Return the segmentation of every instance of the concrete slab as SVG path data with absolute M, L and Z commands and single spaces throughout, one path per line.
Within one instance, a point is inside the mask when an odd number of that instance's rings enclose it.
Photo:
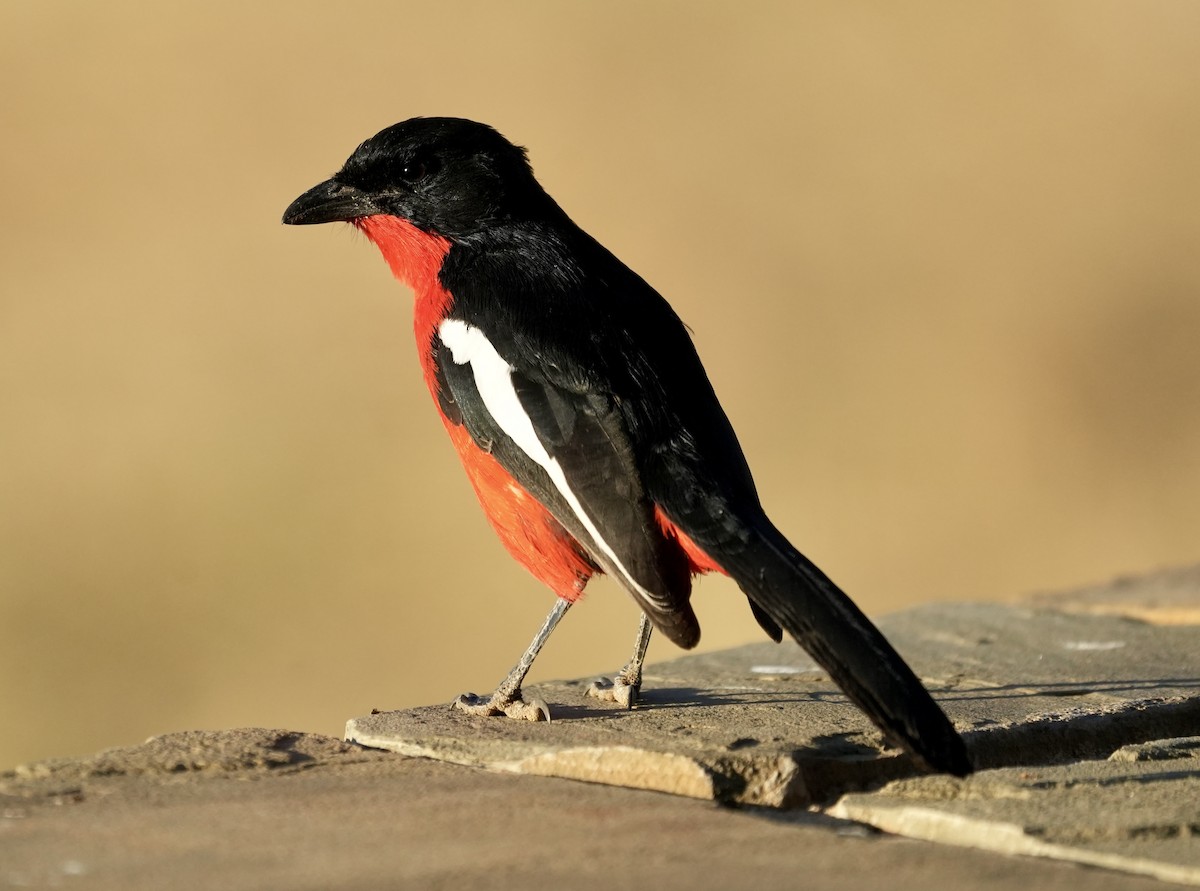
M 364 889 L 522 889 L 528 891 L 643 889 L 694 891 L 698 888 L 827 891 L 885 886 L 892 891 L 952 888 L 962 891 L 1075 891 L 1086 881 L 1088 891 L 1154 891 L 1159 882 L 1044 860 L 1024 859 L 894 837 L 818 814 L 724 808 L 686 798 L 543 778 L 497 774 L 352 747 L 332 739 L 278 730 L 235 730 L 174 734 L 84 759 L 48 762 L 0 775 L 0 887 L 140 891 L 144 889 L 251 891 L 360 891 Z
M 769 642 L 652 665 L 645 677 L 643 705 L 633 712 L 612 710 L 584 696 L 589 679 L 539 685 L 527 691 L 550 703 L 555 719 L 549 724 L 471 718 L 442 706 L 377 714 L 349 721 L 345 737 L 362 745 L 495 770 L 570 778 L 736 803 L 791 808 L 832 801 L 846 791 L 868 788 L 914 772 L 903 753 L 882 750 L 878 733 L 794 643 L 777 646 Z M 1200 726 L 1200 626 L 1156 626 L 1115 616 L 1071 615 L 1030 607 L 990 605 L 932 605 L 883 618 L 881 627 L 926 683 L 964 735 L 979 767 L 1047 763 L 1105 756 L 1123 744 L 1189 734 Z
M 854 791 L 912 773 L 901 754 L 881 751 L 877 734 L 798 649 L 764 644 L 655 665 L 647 676 L 647 705 L 633 713 L 612 711 L 584 697 L 585 681 L 545 685 L 534 691 L 555 705 L 558 720 L 548 725 L 471 719 L 442 707 L 371 716 L 350 723 L 365 739 L 403 751 L 504 770 L 593 780 L 591 785 L 468 769 L 297 732 L 258 729 L 174 734 L 86 758 L 45 761 L 0 774 L 0 884 L 16 887 L 307 889 L 382 887 L 662 888 L 731 887 L 828 889 L 886 885 L 894 891 L 940 887 L 1004 891 L 1088 887 L 1092 891 L 1147 888 L 1157 879 L 1200 885 L 1200 737 L 1200 627 L 1149 624 L 1113 615 L 1074 615 L 1028 607 L 939 606 L 889 617 L 881 624 L 946 706 L 985 770 L 964 782 L 944 777 L 903 778 L 871 794 Z M 837 800 L 831 815 L 781 808 Z M 695 797 L 772 807 L 715 808 Z M 1079 863 L 1127 871 L 1079 873 Z M 613 784 L 679 793 L 658 796 Z
M 1038 768 L 1011 768 L 986 772 L 961 781 L 941 776 L 900 780 L 875 793 L 846 795 L 830 812 L 834 816 L 866 823 L 888 832 L 920 839 L 1004 853 L 1054 858 L 1150 876 L 1162 880 L 1200 886 L 1200 737 L 1122 747 L 1107 760 Z

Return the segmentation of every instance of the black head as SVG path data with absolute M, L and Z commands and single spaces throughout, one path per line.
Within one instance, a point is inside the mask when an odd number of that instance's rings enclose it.
M 285 224 L 308 224 L 351 220 L 377 214 L 387 214 L 407 219 L 422 229 L 454 239 L 468 237 L 496 221 L 532 216 L 553 205 L 534 178 L 524 149 L 510 143 L 493 128 L 470 120 L 455 118 L 414 118 L 387 128 L 361 144 L 333 177 L 303 194 L 290 205 L 282 218 Z

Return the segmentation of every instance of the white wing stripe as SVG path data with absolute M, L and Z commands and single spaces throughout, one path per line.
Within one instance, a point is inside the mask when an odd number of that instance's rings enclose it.
M 470 364 L 477 389 L 488 411 L 499 426 L 526 455 L 544 470 L 592 539 L 617 568 L 627 584 L 652 603 L 660 600 L 636 582 L 601 535 L 571 489 L 559 462 L 550 456 L 537 436 L 533 423 L 521 404 L 512 381 L 513 368 L 499 354 L 481 330 L 458 319 L 444 319 L 438 327 L 439 339 L 450 351 L 453 361 L 459 365 Z

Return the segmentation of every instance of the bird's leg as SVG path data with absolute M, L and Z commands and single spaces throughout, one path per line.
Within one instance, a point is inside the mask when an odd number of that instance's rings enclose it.
M 485 716 L 504 715 L 511 718 L 530 720 L 550 720 L 549 706 L 544 702 L 535 698 L 527 701 L 522 698 L 521 686 L 538 653 L 571 605 L 571 601 L 556 598 L 555 604 L 538 632 L 518 662 L 490 697 L 481 697 L 471 693 L 460 695 L 451 706 L 472 715 Z
M 640 621 L 633 654 L 630 660 L 612 679 L 605 679 L 592 682 L 586 695 L 608 701 L 614 702 L 630 710 L 636 705 L 640 690 L 643 666 L 653 627 L 648 617 L 644 613 Z

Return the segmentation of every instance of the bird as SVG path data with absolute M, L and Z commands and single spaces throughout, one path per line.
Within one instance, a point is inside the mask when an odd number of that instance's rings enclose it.
M 691 602 L 692 577 L 713 571 L 733 578 L 761 629 L 778 644 L 786 630 L 881 732 L 886 743 L 905 749 L 919 769 L 962 776 L 974 769 L 960 734 L 902 658 L 850 598 L 776 528 L 765 512 L 741 446 L 704 369 L 688 329 L 662 295 L 571 219 L 535 178 L 527 152 L 486 124 L 455 117 L 415 117 L 388 127 L 361 143 L 335 174 L 297 197 L 282 215 L 284 224 L 350 223 L 378 248 L 393 274 L 414 293 L 414 328 L 422 376 L 487 518 L 511 555 L 556 595 L 553 608 L 516 666 L 490 696 L 462 695 L 453 705 L 472 715 L 549 720 L 547 704 L 523 695 L 521 685 L 543 644 L 594 575 L 607 574 L 627 590 L 642 613 L 632 657 L 612 681 L 590 692 L 628 708 L 639 698 L 646 648 L 655 630 L 683 649 L 696 647 L 701 629 Z

